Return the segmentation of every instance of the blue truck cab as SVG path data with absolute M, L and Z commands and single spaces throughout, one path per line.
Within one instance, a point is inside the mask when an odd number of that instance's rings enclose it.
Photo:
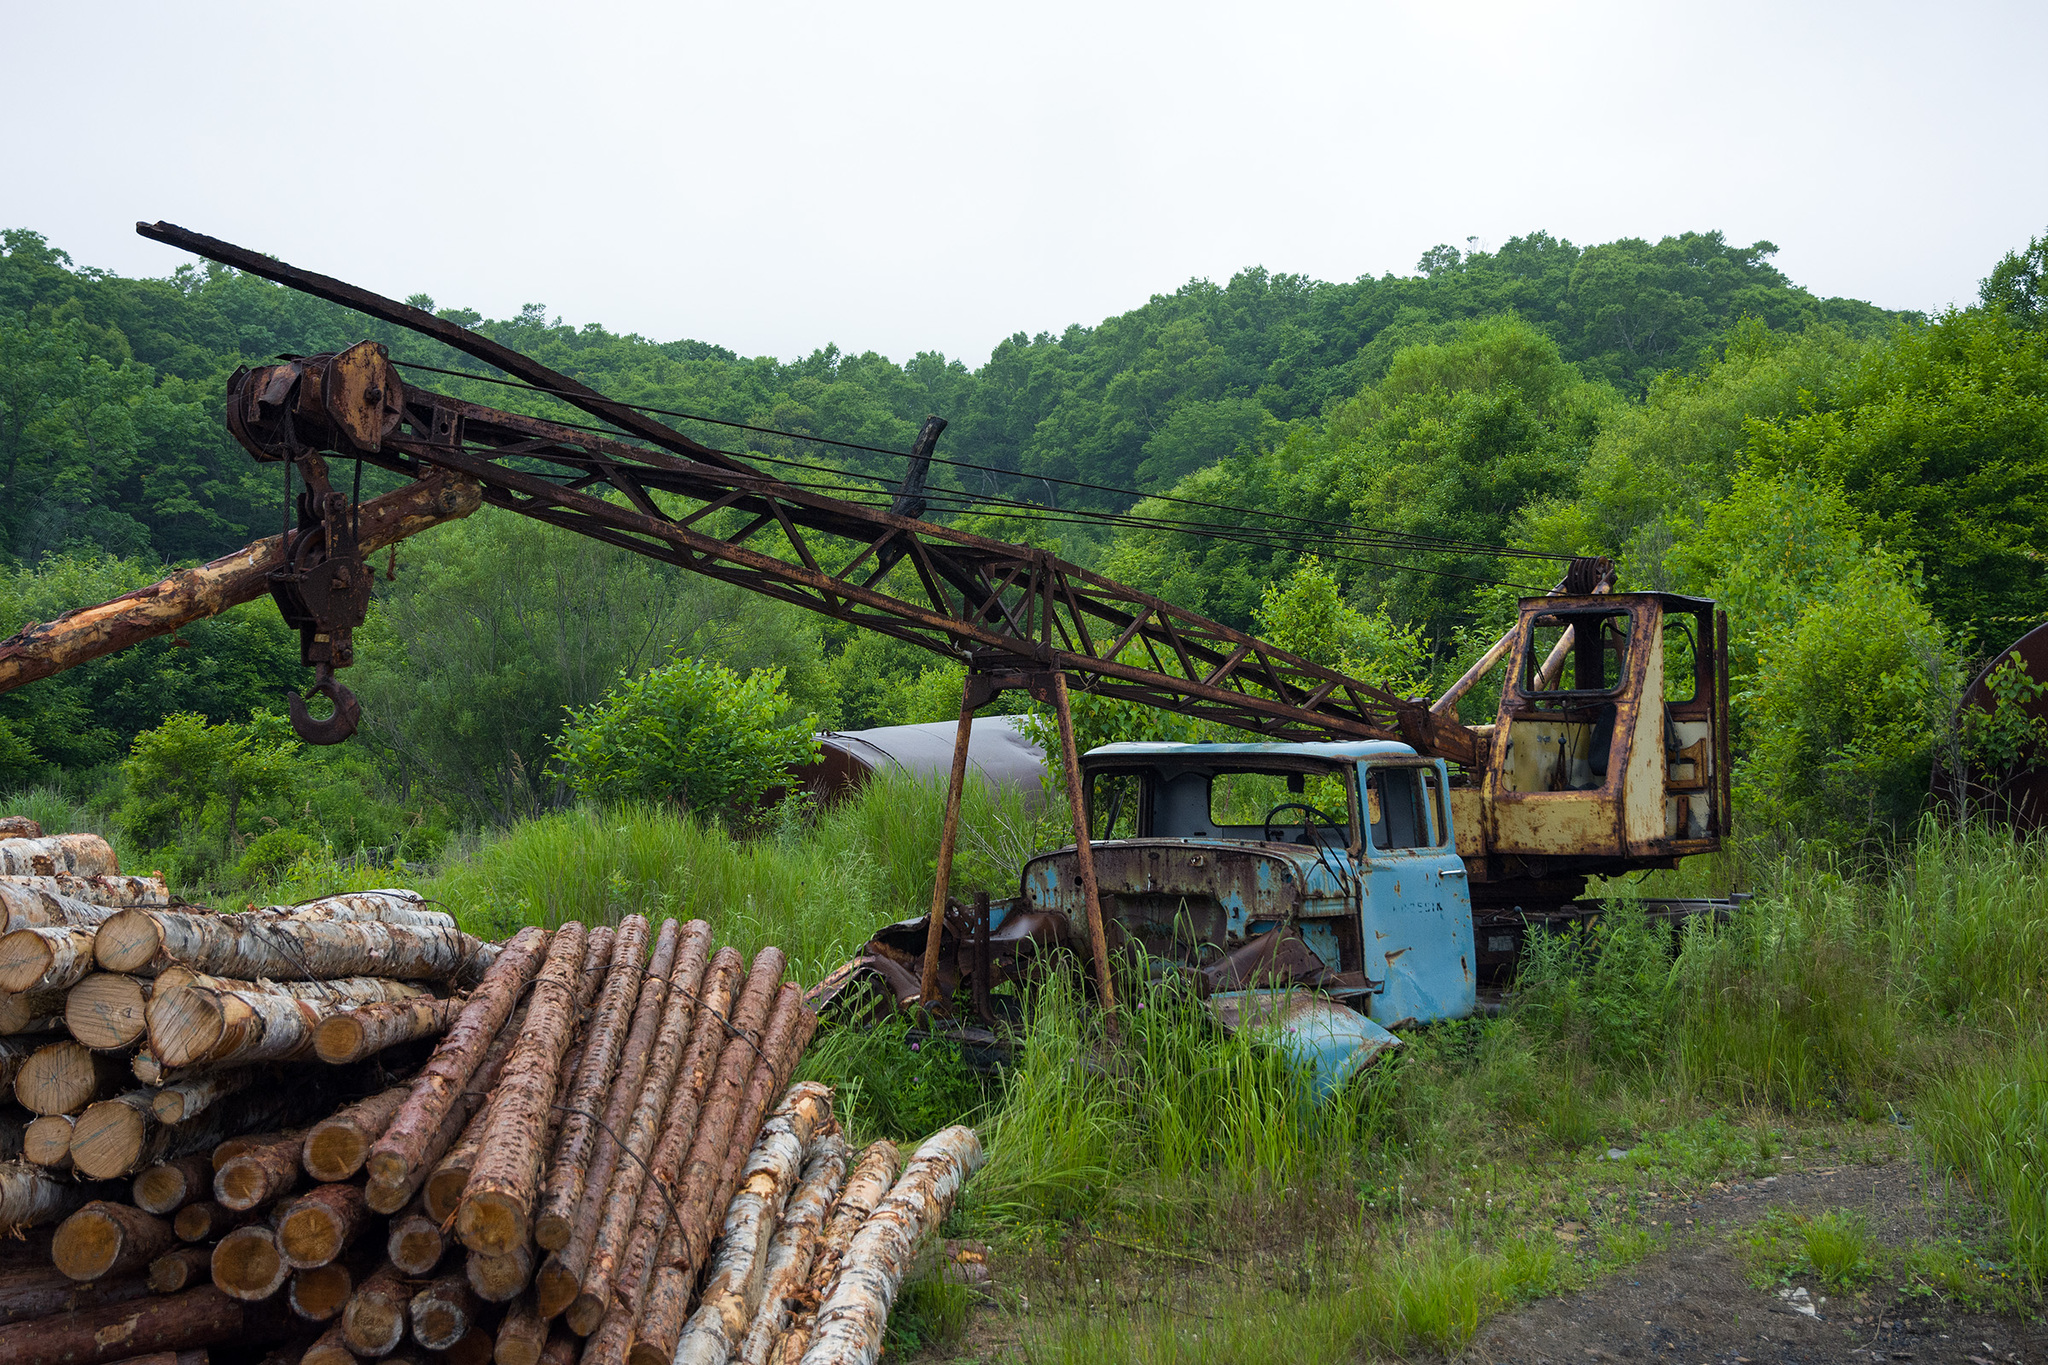
M 1477 1008 L 1476 954 L 1467 870 L 1456 850 L 1446 765 L 1395 741 L 1222 744 L 1120 743 L 1093 749 L 1081 761 L 1094 866 L 1106 932 L 1115 951 L 1139 949 L 1158 967 L 1191 969 L 1213 988 L 1210 1006 L 1229 1022 L 1271 1022 L 1296 1035 L 1326 1084 L 1339 1083 L 1404 1025 L 1468 1016 Z M 1024 867 L 1021 907 L 1061 913 L 1085 936 L 1087 921 L 1076 848 L 1041 853 Z

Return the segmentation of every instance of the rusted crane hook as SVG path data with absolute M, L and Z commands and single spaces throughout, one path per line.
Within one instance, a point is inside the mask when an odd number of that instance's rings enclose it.
M 353 735 L 360 722 L 362 710 L 359 702 L 347 688 L 335 681 L 331 666 L 321 665 L 316 668 L 316 680 L 303 694 L 287 693 L 287 706 L 292 729 L 306 744 L 329 745 L 343 742 Z M 307 703 L 314 696 L 326 697 L 333 705 L 332 714 L 325 720 L 314 718 Z

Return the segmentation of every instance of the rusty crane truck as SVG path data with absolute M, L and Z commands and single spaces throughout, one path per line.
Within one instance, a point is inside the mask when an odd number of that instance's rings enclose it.
M 427 336 L 579 409 L 610 430 L 500 411 L 410 384 L 378 343 L 238 371 L 228 386 L 226 426 L 257 461 L 282 464 L 295 522 L 284 535 L 0 642 L 0 691 L 270 592 L 300 637 L 326 717 L 292 697 L 292 723 L 309 742 L 338 742 L 355 729 L 360 709 L 339 681 L 370 598 L 368 552 L 486 503 L 930 649 L 968 669 L 931 916 L 884 930 L 813 993 L 821 1005 L 863 980 L 883 986 L 879 999 L 994 1024 L 990 988 L 1038 952 L 1062 945 L 1087 958 L 1096 992 L 1115 1011 L 1113 957 L 1140 953 L 1151 970 L 1188 973 L 1226 1022 L 1268 1021 L 1334 1085 L 1391 1040 L 1389 1028 L 1472 1013 L 1482 985 L 1511 968 L 1527 925 L 1581 915 L 1586 879 L 1662 867 L 1719 848 L 1731 829 L 1726 619 L 1709 600 L 1613 590 L 1606 561 L 1577 560 L 1550 594 L 1522 599 L 1514 626 L 1439 699 L 1407 699 L 1034 549 L 926 521 L 925 473 L 944 422 L 926 420 L 895 498 L 887 507 L 835 498 L 778 478 L 451 321 L 212 238 L 160 223 L 137 225 L 142 235 Z M 1012 689 L 1049 701 L 1059 722 L 1075 842 L 1030 860 L 1015 894 L 967 911 L 946 896 L 967 739 L 975 713 Z M 1068 689 L 1154 706 L 1249 732 L 1240 744 L 1121 744 L 1075 753 Z M 400 490 L 363 501 L 340 488 L 333 459 L 359 461 L 405 478 Z M 1462 724 L 1457 700 L 1492 669 L 1505 673 L 1492 723 Z

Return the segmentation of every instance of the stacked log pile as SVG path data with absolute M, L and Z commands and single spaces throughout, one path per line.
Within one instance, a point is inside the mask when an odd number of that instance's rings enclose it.
M 175 904 L 159 879 L 119 877 L 103 841 L 0 826 L 0 1008 L 0 1027 L 0 1084 L 19 1104 L 0 1113 L 0 1229 L 26 1238 L 0 1253 L 0 1359 L 15 1365 L 85 1365 L 182 1351 L 177 1365 L 259 1359 L 342 1365 L 373 1359 L 533 1365 L 874 1361 L 894 1290 L 980 1153 L 971 1130 L 948 1130 L 924 1145 L 904 1170 L 893 1146 L 848 1153 L 826 1087 L 791 1080 L 816 1023 L 777 948 L 745 961 L 700 921 L 525 929 L 501 946 L 478 943 L 410 891 L 369 892 L 229 915 Z

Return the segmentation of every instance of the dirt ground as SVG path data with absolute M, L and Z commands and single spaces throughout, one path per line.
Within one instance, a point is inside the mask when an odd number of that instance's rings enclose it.
M 1858 1293 L 1834 1293 L 1806 1276 L 1772 1291 L 1754 1287 L 1741 1236 L 1770 1209 L 1811 1215 L 1839 1208 L 1864 1214 L 1875 1242 L 1895 1249 L 1957 1231 L 1982 1215 L 1955 1191 L 1930 1184 L 1914 1163 L 1900 1161 L 1881 1166 L 1819 1167 L 1702 1191 L 1694 1201 L 1671 1201 L 1674 1245 L 1581 1292 L 1532 1304 L 1486 1321 L 1456 1365 L 1577 1365 L 1610 1360 L 1645 1360 L 1730 1365 L 1897 1361 L 1990 1365 L 2048 1361 L 2048 1325 L 2001 1315 L 1946 1312 L 1939 1302 L 1882 1279 Z M 1781 1296 L 1804 1288 L 1812 1317 Z

